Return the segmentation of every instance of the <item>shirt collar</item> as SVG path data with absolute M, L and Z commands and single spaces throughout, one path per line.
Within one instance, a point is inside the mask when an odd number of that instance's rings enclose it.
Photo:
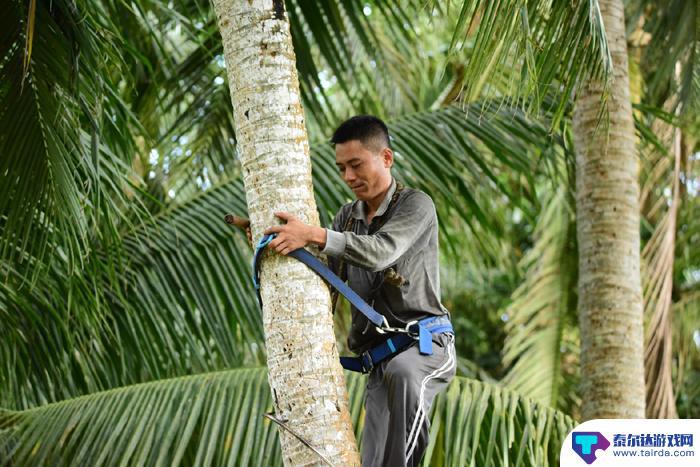
M 396 190 L 396 181 L 392 176 L 392 182 L 386 195 L 375 213 L 375 217 L 381 216 L 385 213 L 388 208 L 392 198 Z M 354 204 L 352 215 L 353 218 L 361 220 L 366 221 L 367 206 L 365 201 L 360 201 Z

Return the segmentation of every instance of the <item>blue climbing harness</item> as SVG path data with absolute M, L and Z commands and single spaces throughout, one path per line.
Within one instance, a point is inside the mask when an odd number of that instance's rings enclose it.
M 418 340 L 419 352 L 424 355 L 432 355 L 432 334 L 447 332 L 454 334 L 454 330 L 447 316 L 434 316 L 419 320 L 410 322 L 403 328 L 390 327 L 386 318 L 375 310 L 325 265 L 305 249 L 301 248 L 288 253 L 293 257 L 305 264 L 315 272 L 347 299 L 359 311 L 376 326 L 376 330 L 381 334 L 392 333 L 391 337 L 379 345 L 363 353 L 358 357 L 340 357 L 341 365 L 348 370 L 364 373 L 368 373 L 382 361 L 404 350 Z M 276 236 L 276 234 L 264 235 L 257 244 L 253 260 L 253 282 L 261 309 L 262 305 L 259 276 L 260 259 L 265 248 Z

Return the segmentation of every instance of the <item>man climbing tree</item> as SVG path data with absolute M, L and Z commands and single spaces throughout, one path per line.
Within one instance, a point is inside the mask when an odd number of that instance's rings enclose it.
M 363 357 L 358 360 L 344 359 L 345 366 L 369 373 L 362 465 L 418 465 L 428 441 L 428 415 L 434 395 L 447 384 L 455 372 L 454 344 L 447 313 L 439 298 L 437 219 L 432 201 L 426 194 L 399 186 L 390 175 L 393 158 L 386 126 L 378 119 L 367 117 L 351 119 L 339 128 L 333 138 L 339 171 L 356 195 L 357 201 L 340 209 L 331 230 L 320 229 L 311 186 L 310 163 L 292 46 L 283 3 L 214 1 L 222 35 L 236 124 L 239 152 L 253 236 L 257 239 L 265 226 L 272 223 L 274 209 L 287 224 L 267 229 L 266 234 L 277 233 L 270 246 L 285 256 L 309 244 L 318 244 L 332 259 L 332 265 L 362 297 L 376 307 L 371 324 L 359 314 L 355 302 L 350 344 Z M 339 369 L 330 320 L 328 294 L 311 271 L 299 262 L 271 254 L 260 269 L 261 291 L 268 361 L 268 375 L 278 423 L 282 424 L 281 443 L 286 465 L 305 465 L 322 461 L 337 465 L 357 464 L 354 439 L 349 422 L 343 376 Z
M 447 311 L 440 301 L 437 216 L 431 198 L 423 192 L 404 187 L 392 178 L 393 154 L 386 125 L 375 116 L 356 116 L 343 123 L 331 138 L 336 150 L 336 164 L 343 180 L 355 194 L 357 200 L 343 206 L 335 217 L 332 230 L 306 224 L 291 214 L 284 212 L 275 213 L 285 224 L 268 228 L 264 233 L 277 235 L 269 246 L 284 256 L 309 244 L 318 245 L 329 258 L 331 267 L 363 299 L 382 315 L 385 324 L 377 326 L 353 304 L 351 329 L 348 339 L 349 348 L 361 357 L 342 360 L 345 368 L 369 373 L 362 455 L 362 466 L 391 466 L 418 465 L 428 442 L 430 408 L 435 395 L 446 386 L 455 374 L 454 336 Z

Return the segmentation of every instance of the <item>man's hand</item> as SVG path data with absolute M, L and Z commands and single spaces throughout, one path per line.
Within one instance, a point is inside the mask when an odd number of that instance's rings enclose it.
M 277 237 L 268 245 L 282 255 L 286 255 L 297 249 L 305 247 L 308 243 L 313 243 L 321 246 L 325 246 L 326 237 L 326 233 L 325 229 L 308 225 L 304 223 L 296 217 L 291 214 L 284 212 L 276 212 L 275 216 L 287 222 L 286 224 L 271 227 L 265 230 L 264 234 L 268 234 L 277 233 Z

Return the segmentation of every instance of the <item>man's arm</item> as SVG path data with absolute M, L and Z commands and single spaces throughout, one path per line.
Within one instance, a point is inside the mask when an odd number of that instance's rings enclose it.
M 285 255 L 294 250 L 312 243 L 322 248 L 324 253 L 334 258 L 342 259 L 351 264 L 373 271 L 381 271 L 392 265 L 410 248 L 415 247 L 415 242 L 436 220 L 435 208 L 431 198 L 422 192 L 416 192 L 409 195 L 410 199 L 406 199 L 387 222 L 378 231 L 371 235 L 359 235 L 352 232 L 342 232 L 306 225 L 293 215 L 284 212 L 274 214 L 288 223 L 266 229 L 265 234 L 278 232 L 278 237 L 269 245 L 279 253 Z
M 328 231 L 326 253 L 342 259 L 351 264 L 373 271 L 381 271 L 395 264 L 409 249 L 419 247 L 416 242 L 424 233 L 436 223 L 437 219 L 434 204 L 429 196 L 421 192 L 413 192 L 404 199 L 390 219 L 376 232 L 370 235 L 359 235 L 352 232 L 342 232 Z

